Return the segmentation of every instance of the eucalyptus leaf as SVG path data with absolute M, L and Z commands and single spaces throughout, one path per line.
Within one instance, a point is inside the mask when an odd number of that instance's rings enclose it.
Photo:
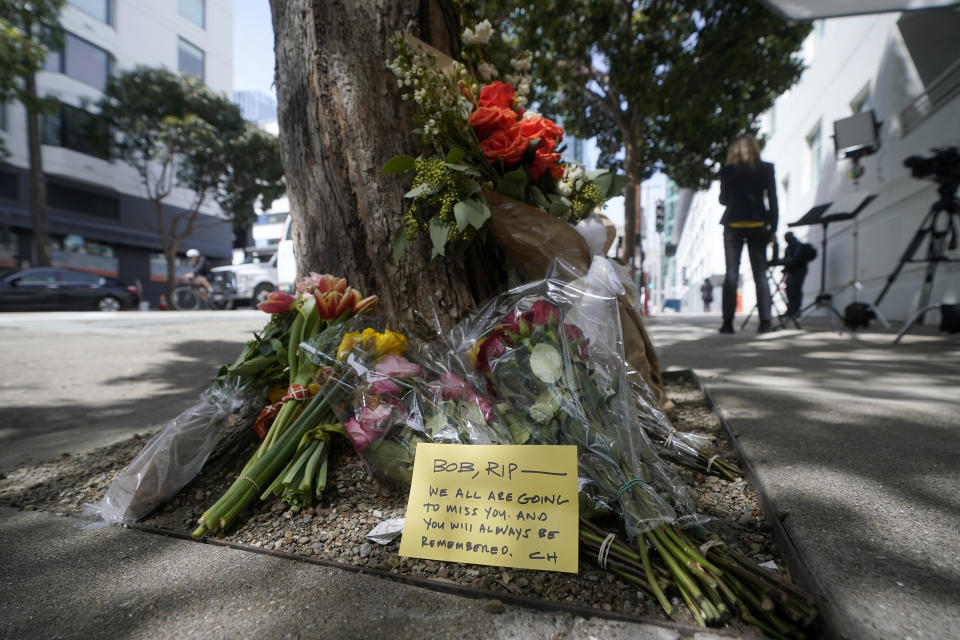
M 388 174 L 401 173 L 413 169 L 415 160 L 412 156 L 404 155 L 397 155 L 390 159 L 381 170 L 381 173 Z
M 620 174 L 615 174 L 613 177 L 612 183 L 605 195 L 608 197 L 614 197 L 620 195 L 626 187 L 628 183 L 628 179 L 627 176 Z
M 453 147 L 448 153 L 446 157 L 446 163 L 457 164 L 461 163 L 466 154 L 463 149 L 458 147 Z
M 435 216 L 430 222 L 429 227 L 429 233 L 431 241 L 433 245 L 433 250 L 432 257 L 441 256 L 445 256 L 445 248 L 450 226 Z
M 422 195 L 427 195 L 432 194 L 437 190 L 434 186 L 428 183 L 424 183 L 412 189 L 404 194 L 404 198 L 416 198 Z
M 613 179 L 613 175 L 608 171 L 603 174 L 590 181 L 598 186 L 603 194 L 607 193 L 612 184 Z
M 468 175 L 477 176 L 481 175 L 479 171 L 476 168 L 466 165 L 447 162 L 445 164 L 449 169 L 463 173 Z
M 556 201 L 549 204 L 548 212 L 552 215 L 558 218 L 563 218 L 571 208 L 569 205 L 567 205 L 560 201 Z
M 518 200 L 523 200 L 527 179 L 526 173 L 521 168 L 513 171 L 506 173 L 498 183 L 496 189 L 499 193 Z
M 458 228 L 462 231 L 469 225 L 479 230 L 490 217 L 491 213 L 488 207 L 484 201 L 470 198 L 457 203 L 454 207 L 454 214 L 457 220 Z

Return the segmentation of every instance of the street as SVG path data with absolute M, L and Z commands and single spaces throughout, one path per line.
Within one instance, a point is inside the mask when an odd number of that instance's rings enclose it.
M 0 471 L 70 453 L 81 453 L 161 426 L 194 403 L 221 365 L 233 360 L 254 331 L 264 327 L 268 316 L 257 310 L 236 311 L 81 313 L 0 313 L 0 344 L 3 366 L 0 376 Z

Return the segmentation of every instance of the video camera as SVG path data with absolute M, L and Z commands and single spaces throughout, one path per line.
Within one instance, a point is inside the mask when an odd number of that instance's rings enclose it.
M 904 161 L 904 165 L 910 169 L 914 178 L 920 179 L 932 176 L 935 181 L 947 183 L 960 183 L 960 154 L 956 147 L 933 148 L 933 157 L 909 156 Z

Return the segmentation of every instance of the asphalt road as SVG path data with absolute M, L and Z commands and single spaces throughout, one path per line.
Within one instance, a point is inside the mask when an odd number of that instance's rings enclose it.
M 263 327 L 268 317 L 257 309 L 228 311 L 83 313 L 1 313 L 0 321 L 0 471 L 106 445 L 161 426 L 196 402 L 220 366 L 234 359 L 254 331 Z

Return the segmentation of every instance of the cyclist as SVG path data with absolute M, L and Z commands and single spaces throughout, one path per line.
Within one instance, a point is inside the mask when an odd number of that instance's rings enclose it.
M 190 262 L 193 270 L 185 274 L 188 280 L 201 286 L 203 290 L 204 294 L 209 294 L 211 289 L 211 285 L 208 278 L 211 274 L 211 269 L 206 260 L 196 248 L 191 248 L 185 253 Z

